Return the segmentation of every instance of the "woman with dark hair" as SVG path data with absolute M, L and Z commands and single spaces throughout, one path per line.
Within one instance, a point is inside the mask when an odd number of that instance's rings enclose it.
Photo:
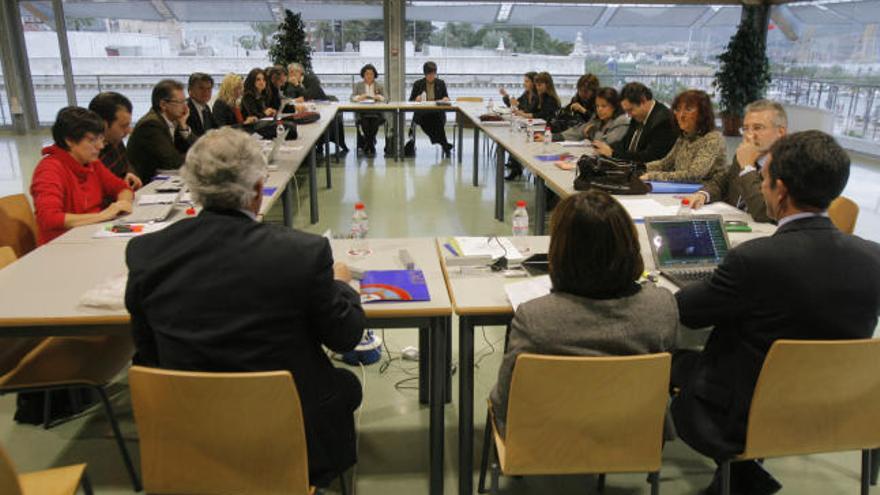
M 268 106 L 270 96 L 267 87 L 268 85 L 265 70 L 258 68 L 254 68 L 247 75 L 244 82 L 244 91 L 241 102 L 241 113 L 245 119 L 253 115 L 259 119 L 274 116 L 276 111 L 275 108 Z
M 132 210 L 133 193 L 126 183 L 107 169 L 99 159 L 99 154 L 104 145 L 105 122 L 97 113 L 80 107 L 67 107 L 60 110 L 52 127 L 53 145 L 43 148 L 41 161 L 35 168 L 30 190 L 34 203 L 36 221 L 38 226 L 38 244 L 43 245 L 74 227 L 109 221 Z
M 576 116 L 582 124 L 589 121 L 593 118 L 595 111 L 595 99 L 600 86 L 599 80 L 595 75 L 588 73 L 580 77 L 576 84 L 576 92 L 569 103 L 562 109 L 571 115 Z
M 595 97 L 595 114 L 589 122 L 566 130 L 561 133 L 561 140 L 576 141 L 586 139 L 593 141 L 600 141 L 612 145 L 623 139 L 627 131 L 630 119 L 622 109 L 617 91 L 613 88 L 606 87 L 598 90 Z
M 518 115 L 527 118 L 535 118 L 542 119 L 549 123 L 559 110 L 561 106 L 561 101 L 556 92 L 552 77 L 548 72 L 541 72 L 535 76 L 536 100 L 536 106 L 530 111 L 525 111 L 521 109 L 515 112 Z
M 647 173 L 643 174 L 642 180 L 650 180 L 693 183 L 701 183 L 717 174 L 726 173 L 726 143 L 720 132 L 716 130 L 714 113 L 709 95 L 700 90 L 687 90 L 677 95 L 673 101 L 672 109 L 681 134 L 670 151 L 664 158 L 646 163 Z
M 380 126 L 385 123 L 385 119 L 381 112 L 365 112 L 357 114 L 358 136 L 358 148 L 363 150 L 365 155 L 369 157 L 374 157 L 376 153 L 376 135 Z M 366 64 L 360 71 L 362 81 L 355 84 L 351 98 L 352 102 L 385 102 L 384 89 L 377 79 L 377 69 L 371 64 Z
M 280 66 L 274 66 L 267 69 L 265 73 L 268 81 L 267 88 L 267 104 L 268 108 L 279 109 L 283 95 L 283 89 L 286 85 L 287 81 L 287 72 Z
M 616 356 L 646 354 L 668 351 L 674 347 L 679 326 L 676 301 L 671 292 L 648 283 L 638 283 L 644 269 L 636 228 L 627 212 L 616 199 L 604 192 L 593 190 L 571 195 L 560 202 L 553 212 L 549 253 L 549 268 L 552 290 L 550 294 L 519 305 L 512 322 L 507 348 L 491 398 L 498 428 L 504 431 L 510 383 L 517 356 L 523 353 L 589 356 Z
M 534 80 L 538 72 L 531 71 L 524 74 L 523 84 L 524 90 L 519 98 L 510 97 L 505 88 L 499 88 L 499 92 L 502 96 L 505 105 L 515 110 L 518 109 L 527 112 L 532 111 L 537 102 Z

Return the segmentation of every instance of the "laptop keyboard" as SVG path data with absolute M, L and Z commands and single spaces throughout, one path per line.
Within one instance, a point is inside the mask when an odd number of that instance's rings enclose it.
M 144 223 L 163 220 L 168 217 L 174 207 L 174 203 L 168 204 L 137 205 L 132 213 L 118 219 L 118 222 L 127 224 Z
M 678 286 L 681 287 L 693 284 L 710 278 L 714 272 L 714 268 L 703 268 L 699 269 L 673 270 L 663 270 L 660 272 Z

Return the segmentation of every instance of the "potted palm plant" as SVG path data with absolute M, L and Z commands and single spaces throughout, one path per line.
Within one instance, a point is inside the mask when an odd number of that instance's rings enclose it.
M 731 38 L 724 52 L 717 57 L 720 62 L 719 70 L 715 74 L 714 85 L 720 96 L 720 107 L 724 134 L 730 136 L 739 136 L 745 107 L 748 103 L 762 98 L 771 79 L 769 62 L 765 50 L 766 45 L 765 38 L 755 25 L 754 19 L 756 12 L 753 8 L 745 7 L 746 12 L 736 32 Z

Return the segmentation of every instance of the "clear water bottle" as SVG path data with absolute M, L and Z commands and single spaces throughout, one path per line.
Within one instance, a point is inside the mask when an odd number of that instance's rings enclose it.
M 487 112 L 492 113 L 494 110 L 494 102 L 493 98 L 489 98 L 487 104 Z
M 285 128 L 284 124 L 280 121 L 279 121 L 277 126 L 276 133 L 276 137 L 280 137 L 284 134 Z
M 549 146 L 552 141 L 552 131 L 550 125 L 546 125 L 543 136 L 543 141 L 544 147 L 545 149 L 549 147 Z
M 526 201 L 520 200 L 516 202 L 516 207 L 512 215 L 512 233 L 514 237 L 520 237 L 527 236 L 529 232 L 529 220 L 528 213 L 526 209 Z
M 355 205 L 351 223 L 350 237 L 353 240 L 349 254 L 355 256 L 362 256 L 370 253 L 367 239 L 367 235 L 369 230 L 369 220 L 363 203 L 359 202 Z
M 526 123 L 526 142 L 529 143 L 533 142 L 534 138 L 533 129 L 533 123 L 532 119 L 528 119 Z
M 681 202 L 677 212 L 677 216 L 686 216 L 691 215 L 691 207 L 689 198 L 683 198 Z

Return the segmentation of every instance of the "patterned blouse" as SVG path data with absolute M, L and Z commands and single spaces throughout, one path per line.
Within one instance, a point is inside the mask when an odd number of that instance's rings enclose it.
M 647 172 L 646 177 L 649 180 L 691 183 L 700 183 L 717 173 L 723 173 L 726 169 L 726 142 L 721 133 L 717 129 L 702 136 L 681 134 L 670 151 L 664 158 L 646 163 Z

